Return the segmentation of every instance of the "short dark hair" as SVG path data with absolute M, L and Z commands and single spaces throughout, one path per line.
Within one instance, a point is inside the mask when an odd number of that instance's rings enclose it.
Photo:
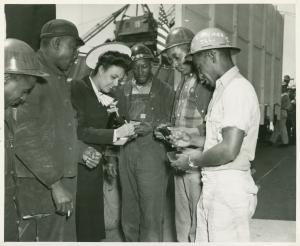
M 99 56 L 95 69 L 92 72 L 92 76 L 95 76 L 97 73 L 100 66 L 103 66 L 104 70 L 106 70 L 111 66 L 115 66 L 122 67 L 127 73 L 131 68 L 131 60 L 129 56 L 125 54 L 121 53 L 117 51 L 108 51 L 103 54 Z

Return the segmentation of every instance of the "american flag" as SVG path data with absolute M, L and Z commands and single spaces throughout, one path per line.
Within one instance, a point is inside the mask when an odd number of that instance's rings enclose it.
M 168 34 L 170 30 L 166 13 L 164 9 L 162 4 L 160 4 L 159 13 L 158 23 L 157 34 L 157 52 L 158 54 L 165 48 L 166 40 Z

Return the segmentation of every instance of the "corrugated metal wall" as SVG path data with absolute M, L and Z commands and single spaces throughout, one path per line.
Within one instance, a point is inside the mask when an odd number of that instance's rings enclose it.
M 188 5 L 176 6 L 176 18 L 175 20 L 176 26 L 186 26 L 196 33 L 201 29 L 214 26 L 222 29 L 227 32 L 234 45 L 239 46 L 242 50 L 234 59 L 241 72 L 253 85 L 257 93 L 259 99 L 261 110 L 261 124 L 263 124 L 265 116 L 273 120 L 274 104 L 280 104 L 282 73 L 283 30 L 283 18 L 273 5 L 259 4 L 217 4 L 213 5 Z

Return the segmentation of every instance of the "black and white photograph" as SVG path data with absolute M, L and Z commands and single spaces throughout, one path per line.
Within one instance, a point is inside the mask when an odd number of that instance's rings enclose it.
M 50 242 L 63 244 L 69 242 L 79 245 L 85 242 L 135 242 L 217 243 L 296 244 L 297 177 L 296 160 L 297 137 L 296 124 L 296 22 L 297 2 L 266 3 L 248 2 L 227 3 L 151 2 L 129 3 L 122 1 L 107 3 L 96 1 L 92 3 L 55 1 L 15 3 L 7 0 L 2 5 L 3 99 L 1 106 L 1 177 L 2 202 L 0 243 L 12 245 L 28 242 Z

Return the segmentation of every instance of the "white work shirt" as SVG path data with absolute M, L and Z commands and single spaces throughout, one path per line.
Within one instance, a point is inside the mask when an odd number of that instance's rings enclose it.
M 234 66 L 219 78 L 216 82 L 216 87 L 211 101 L 209 105 L 206 120 L 206 139 L 204 147 L 204 151 L 208 150 L 222 141 L 222 129 L 228 127 L 235 127 L 241 130 L 245 133 L 240 152 L 234 161 L 221 166 L 207 167 L 202 168 L 203 171 L 216 170 L 233 169 L 246 171 L 250 169 L 250 163 L 254 158 L 258 135 L 260 116 L 259 104 L 256 93 L 251 83 L 239 73 L 239 69 L 235 66 Z

